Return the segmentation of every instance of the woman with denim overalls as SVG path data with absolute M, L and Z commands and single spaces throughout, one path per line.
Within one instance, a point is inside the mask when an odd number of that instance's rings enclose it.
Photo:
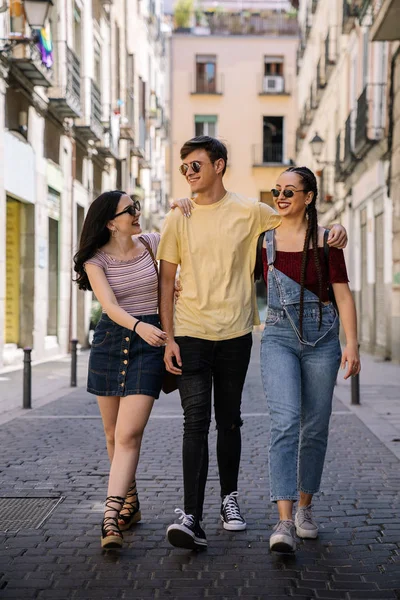
M 342 250 L 331 248 L 327 260 L 324 254 L 324 229 L 318 226 L 316 204 L 318 191 L 315 175 L 307 167 L 291 167 L 280 176 L 272 193 L 276 207 L 283 221 L 278 230 L 266 232 L 262 252 L 264 278 L 267 285 L 267 316 L 261 344 L 261 367 L 263 383 L 271 418 L 271 439 L 269 453 L 271 500 L 278 504 L 279 520 L 270 538 L 270 550 L 281 552 L 295 551 L 297 535 L 302 538 L 317 538 L 318 528 L 312 514 L 312 498 L 319 490 L 326 451 L 333 393 L 339 367 L 347 368 L 345 379 L 360 372 L 355 306 L 349 287 Z M 332 286 L 346 339 L 346 345 L 342 353 L 339 341 L 339 318 L 334 306 L 329 300 L 329 283 Z M 293 522 L 293 505 L 299 498 L 298 508 Z

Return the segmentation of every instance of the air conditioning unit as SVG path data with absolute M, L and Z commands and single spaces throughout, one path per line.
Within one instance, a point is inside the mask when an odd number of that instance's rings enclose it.
M 281 76 L 264 76 L 263 89 L 264 93 L 282 93 L 284 90 L 284 78 Z

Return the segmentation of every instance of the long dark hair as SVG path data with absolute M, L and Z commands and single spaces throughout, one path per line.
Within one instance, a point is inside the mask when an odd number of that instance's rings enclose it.
M 74 263 L 74 270 L 77 274 L 77 278 L 74 280 L 78 285 L 79 289 L 92 291 L 92 289 L 83 264 L 94 255 L 98 249 L 105 245 L 109 240 L 111 234 L 107 226 L 108 222 L 114 218 L 121 196 L 126 195 L 123 191 L 116 190 L 103 193 L 94 200 L 90 206 L 84 222 L 80 238 L 78 250 L 73 259 Z
M 307 205 L 306 212 L 308 223 L 304 243 L 302 257 L 300 284 L 301 288 L 300 297 L 300 304 L 299 327 L 301 337 L 303 332 L 304 293 L 305 280 L 308 260 L 308 249 L 311 242 L 318 279 L 319 313 L 319 327 L 321 327 L 322 315 L 322 305 L 321 301 L 322 289 L 322 275 L 318 249 L 318 219 L 316 207 L 316 203 L 318 195 L 318 188 L 316 178 L 313 172 L 308 167 L 290 167 L 284 172 L 290 172 L 297 173 L 301 178 L 305 194 L 308 192 L 313 192 L 313 197 L 311 202 Z

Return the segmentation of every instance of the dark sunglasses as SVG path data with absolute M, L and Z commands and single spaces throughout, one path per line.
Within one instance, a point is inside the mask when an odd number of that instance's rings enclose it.
M 198 161 L 193 161 L 189 163 L 183 163 L 179 168 L 180 173 L 185 176 L 186 176 L 187 173 L 190 167 L 195 174 L 199 173 L 201 169 L 203 163 L 202 163 Z M 212 164 L 211 162 L 209 163 L 204 163 L 207 164 Z
M 129 205 L 124 209 L 124 210 L 114 215 L 114 218 L 126 213 L 132 215 L 130 216 L 135 216 L 137 212 L 140 212 L 141 208 L 140 202 L 136 200 L 132 202 L 134 203 Z
M 293 197 L 296 192 L 300 192 L 305 191 L 304 189 L 300 190 L 296 190 L 286 189 L 282 191 L 277 189 L 271 189 L 271 192 L 274 198 L 278 198 L 282 192 L 285 198 L 289 198 Z

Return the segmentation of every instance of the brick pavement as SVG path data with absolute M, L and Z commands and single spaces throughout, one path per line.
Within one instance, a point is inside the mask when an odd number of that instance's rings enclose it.
M 267 548 L 270 531 L 276 520 L 275 508 L 270 505 L 267 472 L 268 420 L 259 377 L 258 337 L 256 333 L 253 358 L 244 394 L 243 454 L 240 481 L 240 503 L 248 522 L 247 532 L 233 533 L 224 531 L 219 521 L 218 481 L 215 457 L 215 430 L 210 433 L 211 462 L 205 509 L 205 527 L 209 543 L 209 551 L 199 554 L 171 548 L 165 540 L 165 529 L 173 518 L 173 508 L 182 507 L 181 442 L 182 420 L 177 393 L 158 400 L 146 431 L 138 476 L 143 522 L 124 535 L 126 542 L 122 551 L 102 552 L 99 543 L 102 503 L 105 493 L 108 466 L 101 423 L 94 398 L 79 389 L 55 402 L 29 412 L 0 427 L 1 458 L 0 483 L 2 495 L 61 495 L 63 500 L 39 530 L 26 529 L 14 534 L 0 534 L 0 598 L 71 600 L 214 598 L 230 600 L 234 598 L 280 600 L 284 599 L 400 599 L 400 483 L 399 460 L 344 404 L 335 399 L 330 441 L 321 494 L 316 502 L 316 514 L 322 529 L 318 540 L 299 542 L 296 556 L 272 556 Z

